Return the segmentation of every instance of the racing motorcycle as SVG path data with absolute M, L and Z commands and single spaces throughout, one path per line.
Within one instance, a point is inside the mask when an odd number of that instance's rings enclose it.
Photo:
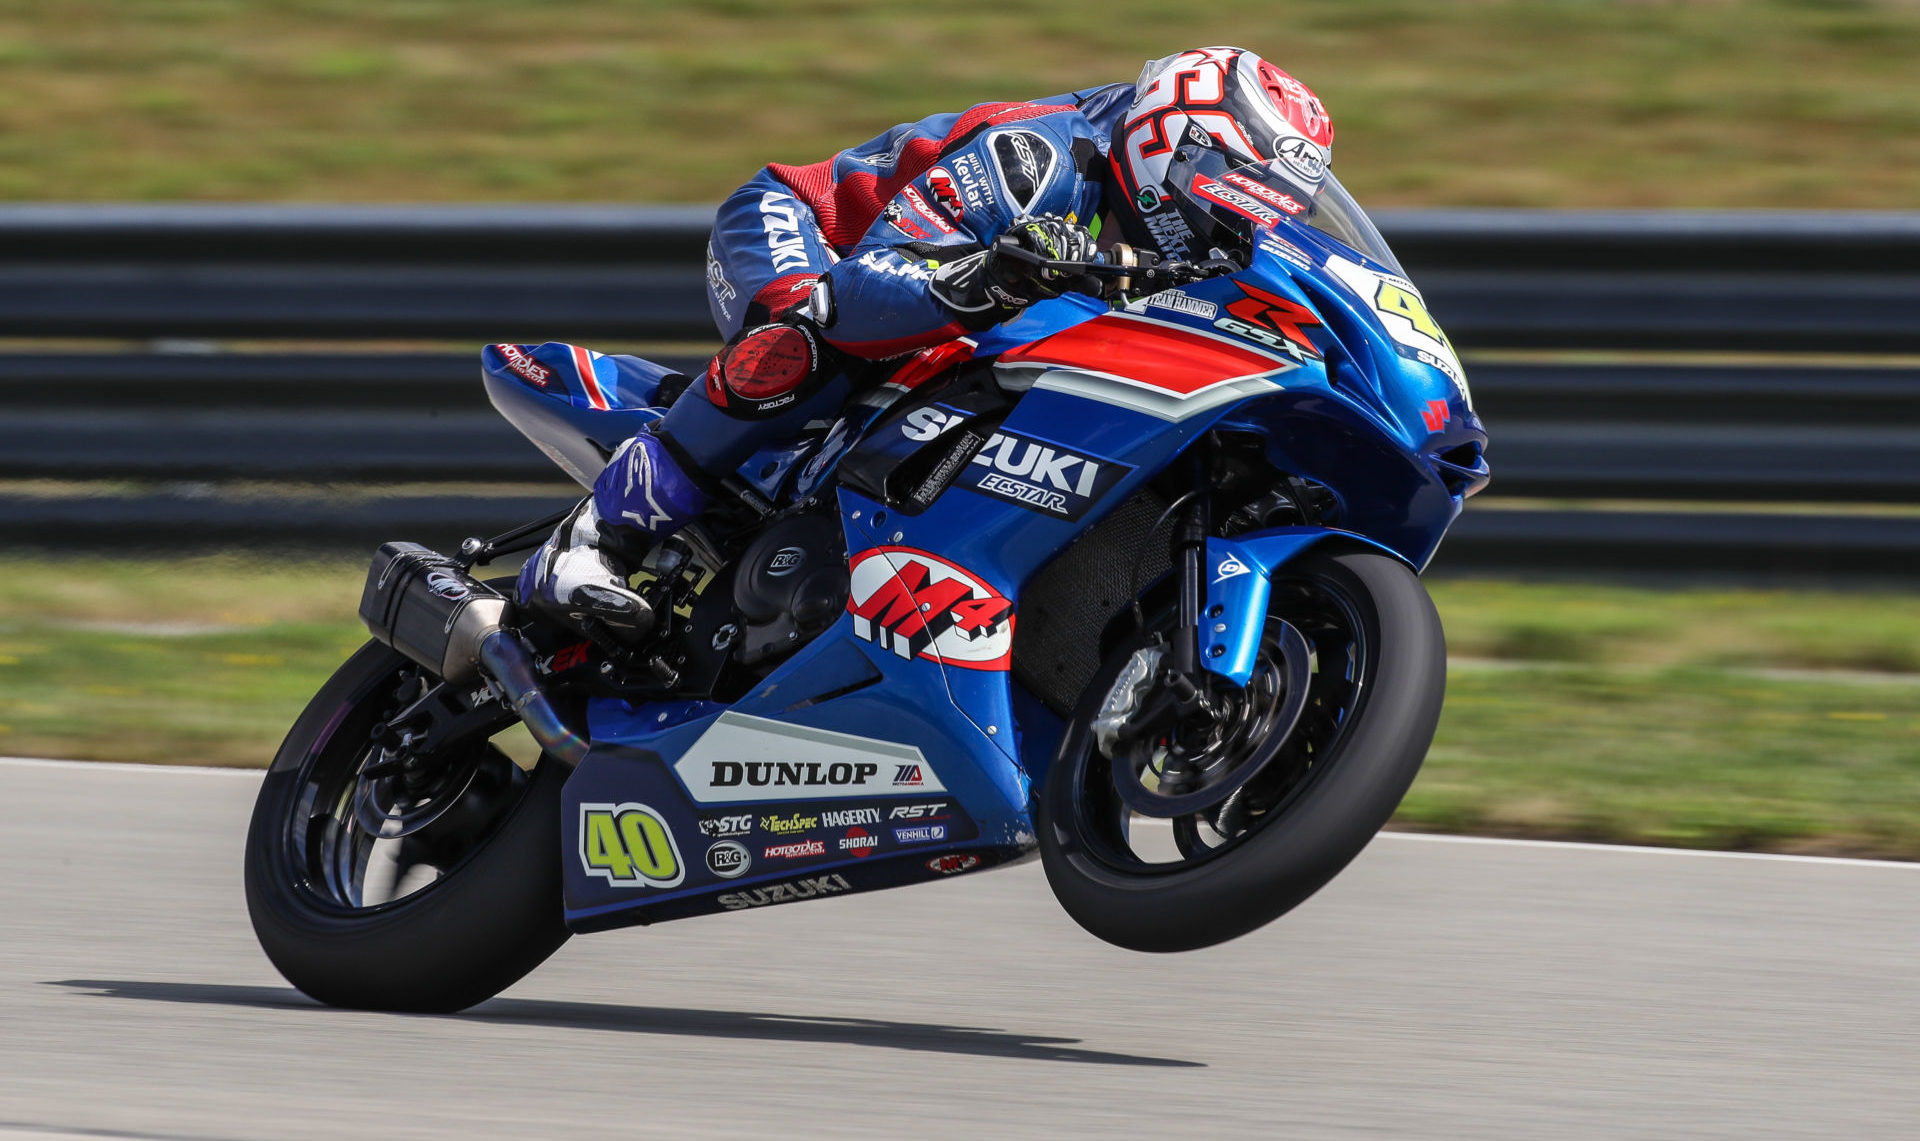
M 1350 862 L 1394 812 L 1429 748 L 1445 689 L 1444 634 L 1419 577 L 1464 501 L 1486 483 L 1485 436 L 1456 355 L 1371 221 L 1331 175 L 1310 194 L 1264 165 L 1194 172 L 1255 237 L 1248 258 L 1158 262 L 1121 249 L 1095 263 L 1032 261 L 1121 297 L 1120 305 L 1076 293 L 1031 307 L 1018 319 L 917 357 L 799 436 L 749 458 L 707 515 L 653 547 L 632 580 L 662 619 L 641 646 L 578 635 L 514 605 L 509 582 L 476 578 L 475 568 L 539 543 L 558 516 L 443 554 L 406 542 L 381 547 L 359 609 L 374 637 L 326 683 L 293 727 L 262 784 L 246 848 L 247 903 L 263 949 L 294 986 L 330 1005 L 451 1012 L 490 997 L 534 968 L 572 934 L 952 878 L 1039 856 L 1058 901 L 1090 933 L 1120 946 L 1154 953 L 1204 947 L 1257 929 L 1305 900 Z M 483 378 L 495 407 L 571 475 L 588 485 L 616 446 L 662 414 L 668 370 L 645 360 L 551 344 L 483 349 Z

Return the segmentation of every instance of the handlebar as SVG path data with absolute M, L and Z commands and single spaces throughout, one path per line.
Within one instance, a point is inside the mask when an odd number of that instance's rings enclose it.
M 1022 246 L 1014 235 L 1004 234 L 994 240 L 995 255 L 1066 276 L 1079 276 L 1114 281 L 1117 285 L 1116 292 L 1131 292 L 1141 285 L 1149 292 L 1238 271 L 1244 267 L 1226 258 L 1213 258 L 1198 262 L 1162 261 L 1155 253 L 1117 244 L 1113 249 L 1118 256 L 1133 264 L 1049 259 Z

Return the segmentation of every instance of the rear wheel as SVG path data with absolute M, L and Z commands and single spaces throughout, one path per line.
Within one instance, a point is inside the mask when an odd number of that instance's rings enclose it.
M 1209 675 L 1211 715 L 1200 726 L 1173 713 L 1159 665 L 1163 636 L 1152 629 L 1120 645 L 1105 659 L 1069 724 L 1043 796 L 1040 850 L 1050 883 L 1064 908 L 1091 934 L 1141 952 L 1187 950 L 1222 942 L 1262 926 L 1305 900 L 1345 867 L 1388 820 L 1414 778 L 1431 742 L 1444 694 L 1445 648 L 1438 616 L 1418 577 L 1401 562 L 1379 553 L 1314 551 L 1276 570 L 1267 628 L 1253 676 L 1244 688 Z
M 477 705 L 386 647 L 371 642 L 339 669 L 296 722 L 264 779 L 247 840 L 246 893 L 255 931 L 270 960 L 293 985 L 325 1004 L 369 1009 L 444 1012 L 462 1009 L 496 994 L 542 962 L 565 941 L 560 864 L 560 797 L 566 766 L 545 757 L 528 774 L 489 740 L 514 722 L 510 713 L 484 702 Z

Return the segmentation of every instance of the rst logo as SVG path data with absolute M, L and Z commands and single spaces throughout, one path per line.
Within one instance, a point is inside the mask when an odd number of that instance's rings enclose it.
M 684 878 L 684 867 L 670 827 L 656 809 L 637 803 L 605 804 L 584 803 L 580 805 L 579 855 L 586 874 L 606 880 L 611 886 L 668 888 L 679 885 Z
M 937 801 L 932 803 L 913 805 L 902 805 L 893 807 L 888 819 L 917 821 L 946 819 L 947 802 Z
M 853 616 L 854 634 L 904 658 L 923 657 L 963 668 L 993 670 L 1008 669 L 1014 625 L 1013 603 L 976 576 L 936 556 L 912 548 L 886 546 L 857 553 L 850 562 L 851 581 L 848 610 Z M 896 775 L 895 786 L 908 784 Z
M 955 482 L 960 487 L 1006 500 L 1053 517 L 1076 521 L 1116 483 L 1133 469 L 1128 465 L 1086 455 L 1058 444 L 1009 431 L 996 432 Z M 934 439 L 966 421 L 967 414 L 929 405 L 909 413 L 900 428 L 909 439 L 924 441 Z

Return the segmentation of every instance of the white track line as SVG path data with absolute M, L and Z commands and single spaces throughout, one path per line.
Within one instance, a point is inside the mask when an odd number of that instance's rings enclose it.
M 1378 838 L 1429 842 L 1507 846 L 1618 853 L 1765 861 L 1823 865 L 1878 867 L 1920 870 L 1920 862 L 1838 857 L 1812 856 L 1772 853 L 1735 852 L 1685 848 L 1526 839 L 1502 838 L 1400 831 L 1382 831 Z
M 1920 862 L 1766 853 L 1718 851 L 1686 848 L 1474 836 L 1402 831 L 1382 831 L 1378 838 L 1409 841 L 1518 847 L 1612 853 L 1762 861 L 1835 866 L 1892 868 L 1920 871 Z M 11 765 L 82 770 L 150 773 L 180 773 L 260 778 L 265 770 L 255 769 L 85 761 L 44 758 L 0 757 L 0 766 Z M 1137 823 L 1159 823 L 1141 819 Z

